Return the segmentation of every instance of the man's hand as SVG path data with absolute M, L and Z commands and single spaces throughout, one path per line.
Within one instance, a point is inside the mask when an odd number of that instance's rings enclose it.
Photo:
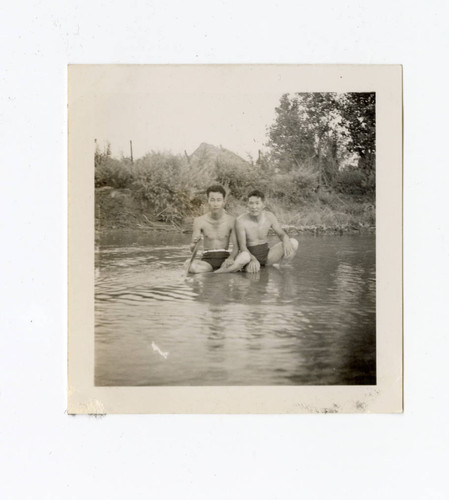
M 200 236 L 192 240 L 192 241 L 190 245 L 190 250 L 192 253 L 194 249 L 197 242 L 203 238 Z
M 224 268 L 226 268 L 231 266 L 234 262 L 234 258 L 230 256 L 223 262 L 223 264 L 219 267 Z
M 250 262 L 249 263 L 246 268 L 247 272 L 251 273 L 255 273 L 260 271 L 260 265 L 259 261 L 255 258 L 251 258 Z
M 285 258 L 288 258 L 294 254 L 294 249 L 291 243 L 289 238 L 286 238 L 283 243 L 284 255 Z

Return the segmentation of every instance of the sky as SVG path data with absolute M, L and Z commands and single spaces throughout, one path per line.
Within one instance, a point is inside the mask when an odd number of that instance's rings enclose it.
M 256 160 L 259 149 L 264 150 L 268 139 L 267 129 L 275 121 L 275 108 L 279 102 L 282 93 L 278 91 L 258 91 L 226 85 L 220 86 L 207 84 L 196 86 L 182 84 L 168 85 L 165 90 L 157 85 L 152 88 L 144 89 L 142 85 L 128 85 L 119 82 L 95 93 L 93 104 L 94 112 L 94 123 L 93 132 L 100 148 L 109 140 L 113 156 L 129 155 L 130 147 L 129 140 L 133 142 L 133 155 L 136 159 L 151 151 L 169 151 L 182 154 L 185 150 L 189 155 L 203 142 L 228 149 L 247 159 L 249 154 Z

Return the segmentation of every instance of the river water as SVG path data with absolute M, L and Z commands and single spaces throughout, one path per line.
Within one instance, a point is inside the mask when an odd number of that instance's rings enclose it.
M 278 268 L 267 268 L 254 275 L 244 273 L 224 274 L 185 275 L 183 263 L 189 255 L 188 245 L 191 235 L 116 231 L 102 236 L 97 242 L 96 257 L 95 314 L 95 384 L 100 386 L 297 385 L 359 385 L 376 383 L 375 292 L 375 235 L 299 236 L 299 250 L 293 261 Z

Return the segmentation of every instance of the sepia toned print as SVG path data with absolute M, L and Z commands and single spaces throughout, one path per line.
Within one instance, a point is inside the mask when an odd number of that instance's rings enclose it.
M 69 411 L 76 413 L 137 412 L 331 412 L 400 411 L 402 405 L 401 267 L 395 268 L 393 286 L 386 287 L 383 272 L 401 263 L 401 67 L 373 66 L 71 66 L 69 73 L 69 311 Z

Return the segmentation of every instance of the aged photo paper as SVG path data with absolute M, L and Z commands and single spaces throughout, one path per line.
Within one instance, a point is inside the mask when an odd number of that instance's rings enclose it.
M 397 413 L 403 410 L 402 254 L 402 147 L 403 138 L 402 67 L 398 65 L 72 65 L 68 66 L 68 414 L 151 413 Z M 268 219 L 271 225 L 256 243 L 283 249 L 277 261 L 270 253 L 266 267 L 252 269 L 246 260 L 236 273 L 216 273 L 232 249 L 249 250 L 249 259 L 255 260 L 252 227 Z M 224 245 L 211 243 L 210 229 L 224 214 L 230 219 Z M 206 255 L 209 250 L 224 254 L 218 264 Z M 255 202 L 262 208 L 253 212 Z

